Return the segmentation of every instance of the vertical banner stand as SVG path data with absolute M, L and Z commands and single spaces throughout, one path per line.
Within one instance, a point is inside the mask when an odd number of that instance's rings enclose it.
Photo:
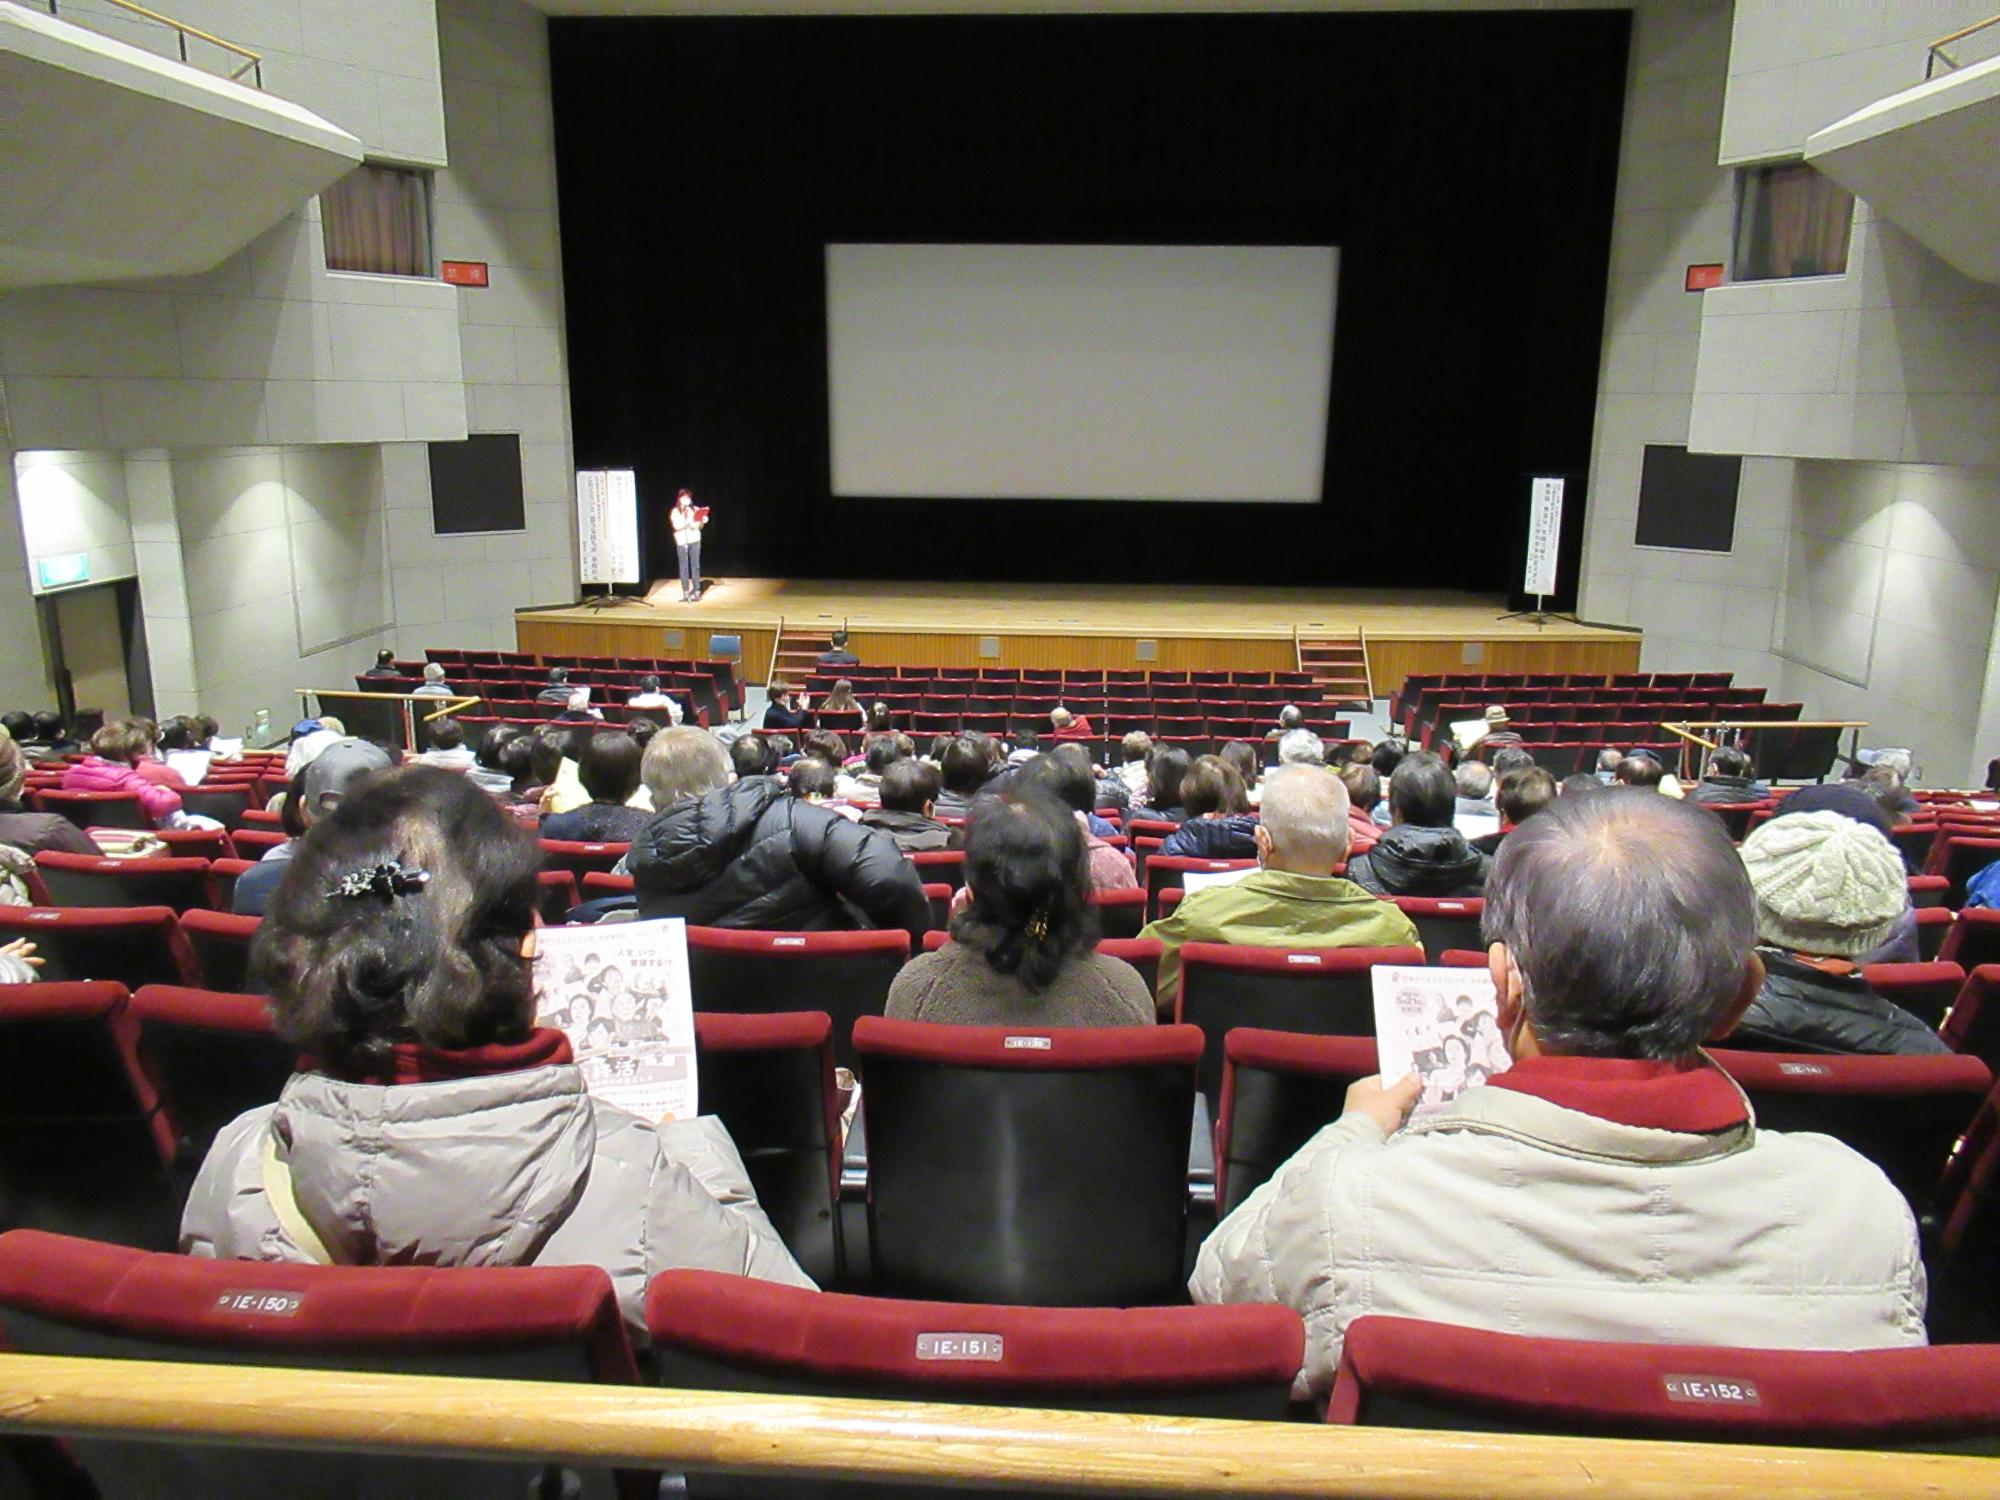
M 583 585 L 606 584 L 607 593 L 586 595 L 580 602 L 584 607 L 599 609 L 646 602 L 642 599 L 617 594 L 609 585 L 640 583 L 638 520 L 635 470 L 576 471 L 579 579 Z
M 1530 480 L 1531 504 L 1528 530 L 1523 591 L 1534 598 L 1534 610 L 1503 612 L 1501 619 L 1522 618 L 1542 627 L 1551 617 L 1544 607 L 1547 597 L 1556 591 L 1558 561 L 1565 482 L 1562 477 L 1535 477 Z M 1560 617 L 1575 620 L 1573 615 Z

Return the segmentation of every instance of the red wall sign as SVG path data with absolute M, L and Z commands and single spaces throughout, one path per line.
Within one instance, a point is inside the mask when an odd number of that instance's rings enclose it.
M 489 285 L 488 262 L 444 260 L 440 262 L 440 278 L 448 284 L 471 287 L 485 287 Z
M 1721 286 L 1725 281 L 1725 266 L 1721 263 L 1688 264 L 1685 275 L 1685 290 L 1691 292 L 1704 290 Z

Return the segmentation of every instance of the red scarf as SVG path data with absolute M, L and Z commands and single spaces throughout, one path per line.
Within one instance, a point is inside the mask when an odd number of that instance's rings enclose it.
M 381 1085 L 399 1085 L 452 1081 L 574 1062 L 568 1037 L 558 1029 L 537 1027 L 518 1043 L 498 1043 L 463 1049 L 432 1048 L 419 1043 L 396 1043 L 384 1071 L 352 1081 Z M 312 1070 L 310 1059 L 301 1059 L 301 1069 Z
M 1489 1079 L 1489 1086 L 1510 1089 L 1616 1124 L 1694 1134 L 1716 1134 L 1740 1127 L 1749 1119 L 1741 1092 L 1720 1068 L 1703 1060 L 1689 1066 L 1660 1061 L 1540 1055 L 1516 1061 L 1510 1069 Z

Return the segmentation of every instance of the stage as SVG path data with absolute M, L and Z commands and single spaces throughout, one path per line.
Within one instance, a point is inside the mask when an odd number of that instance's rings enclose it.
M 1642 637 L 1632 630 L 1504 617 L 1503 598 L 1435 591 L 1420 597 L 1375 590 L 1102 584 L 969 584 L 757 579 L 716 579 L 698 604 L 682 603 L 675 579 L 656 582 L 647 598 L 609 605 L 524 609 L 516 614 L 518 650 L 554 654 L 672 657 L 707 657 L 710 635 L 740 636 L 745 679 L 765 682 L 781 632 L 808 638 L 845 626 L 854 652 L 868 663 L 1087 669 L 1298 670 L 1301 642 L 1362 642 L 1377 696 L 1395 692 L 1407 674 L 1474 671 L 1608 673 L 1637 671 Z

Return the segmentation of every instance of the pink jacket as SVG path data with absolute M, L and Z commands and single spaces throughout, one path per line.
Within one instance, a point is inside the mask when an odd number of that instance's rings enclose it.
M 182 809 L 182 798 L 168 787 L 150 781 L 129 765 L 115 764 L 93 754 L 65 770 L 61 786 L 63 791 L 129 793 L 136 796 L 142 809 L 156 824 L 160 824 Z

